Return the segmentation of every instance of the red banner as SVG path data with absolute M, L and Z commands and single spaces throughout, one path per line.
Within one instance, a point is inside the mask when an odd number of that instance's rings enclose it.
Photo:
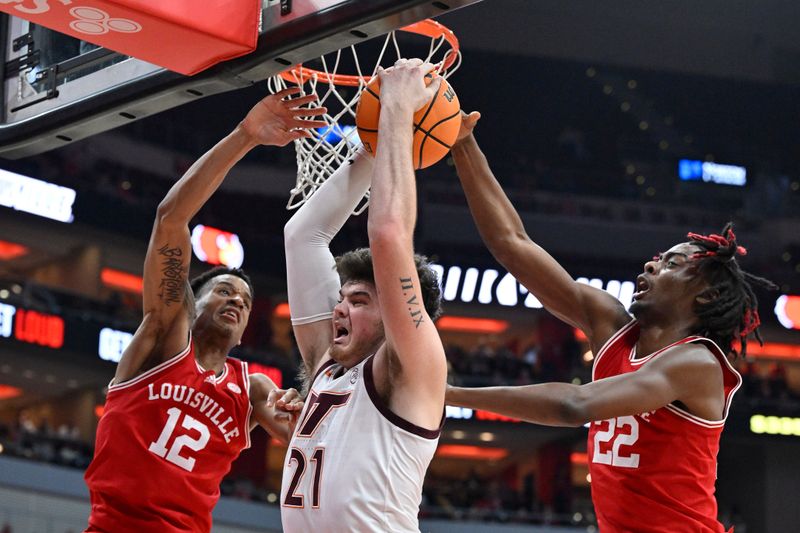
M 164 1 L 142 0 L 103 1 L 99 0 L 0 0 L 0 11 L 94 44 L 188 75 L 194 74 L 223 61 L 247 54 L 255 49 L 260 18 L 261 0 L 168 0 Z

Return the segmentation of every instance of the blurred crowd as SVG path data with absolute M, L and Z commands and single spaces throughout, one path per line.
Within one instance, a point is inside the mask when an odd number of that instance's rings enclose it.
M 77 427 L 67 424 L 62 424 L 53 428 L 46 419 L 37 425 L 23 410 L 14 425 L 0 424 L 0 448 L 4 455 L 12 456 L 74 468 L 85 469 L 90 463 L 93 453 L 93 444 L 81 439 Z

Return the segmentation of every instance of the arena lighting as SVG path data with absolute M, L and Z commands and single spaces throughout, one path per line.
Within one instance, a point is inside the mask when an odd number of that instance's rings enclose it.
M 4 400 L 14 398 L 22 395 L 23 392 L 22 389 L 8 385 L 0 384 L 0 400 Z
M 446 418 L 455 419 L 468 420 L 475 419 L 473 420 L 492 421 L 511 422 L 518 423 L 522 420 L 482 410 L 475 410 L 467 408 L 452 406 L 446 406 L 445 411 Z
M 0 205 L 59 221 L 69 223 L 73 221 L 72 207 L 76 197 L 76 190 L 0 169 Z
M 96 405 L 94 409 L 94 413 L 95 415 L 98 419 L 102 417 L 104 413 L 104 405 Z
M 800 295 L 782 295 L 777 298 L 774 310 L 776 316 L 781 325 L 788 329 L 800 329 Z
M 101 271 L 101 281 L 107 286 L 114 288 L 136 293 L 141 294 L 143 290 L 143 277 L 110 268 L 103 268 Z
M 436 323 L 437 328 L 444 331 L 461 331 L 477 333 L 501 333 L 507 330 L 509 326 L 508 322 L 504 320 L 455 316 L 443 316 Z M 275 318 L 290 318 L 290 309 L 288 303 L 284 302 L 274 307 L 273 314 Z
M 759 434 L 794 436 L 800 436 L 800 418 L 790 417 L 767 416 L 765 415 L 757 414 L 750 417 L 750 429 L 752 433 Z
M 28 248 L 22 245 L 8 241 L 0 240 L 0 260 L 7 261 L 26 255 L 29 251 Z
M 192 231 L 191 236 L 192 248 L 197 258 L 204 262 L 214 265 L 224 265 L 230 268 L 240 268 L 243 262 L 244 254 L 243 247 L 237 235 L 215 228 L 202 225 L 197 225 Z
M 322 140 L 334 146 L 344 138 L 347 138 L 347 142 L 354 145 L 360 145 L 361 143 L 359 136 L 355 132 L 356 127 L 353 125 L 342 124 L 344 125 L 335 124 L 332 126 L 327 126 L 318 128 L 315 130 L 319 135 Z
M 101 359 L 112 362 L 117 363 L 121 360 L 122 355 L 124 351 L 133 339 L 134 334 L 114 329 L 106 327 L 101 329 L 99 336 L 98 354 Z
M 248 373 L 251 374 L 260 373 L 265 375 L 271 379 L 275 383 L 278 388 L 282 388 L 282 371 L 276 367 L 253 362 L 248 362 Z
M 742 186 L 746 185 L 746 171 L 745 167 L 694 160 L 680 159 L 678 165 L 678 170 L 679 178 L 683 181 L 699 181 L 723 185 Z
M 273 311 L 273 315 L 278 318 L 284 318 L 288 319 L 291 317 L 290 310 L 288 303 L 284 302 L 279 304 L 275 307 Z
M 520 306 L 536 309 L 542 308 L 542 304 L 509 273 L 502 274 L 497 270 L 453 265 L 445 266 L 432 263 L 432 267 L 440 279 L 443 300 L 448 301 L 459 300 L 466 303 L 477 303 L 487 305 Z M 598 278 L 578 277 L 576 281 L 604 290 L 619 300 L 626 308 L 630 306 L 636 285 L 631 281 L 609 280 L 605 282 Z
M 572 452 L 570 455 L 570 460 L 572 464 L 577 465 L 588 465 L 588 454 L 581 452 Z
M 508 456 L 509 451 L 503 448 L 474 446 L 472 445 L 452 444 L 440 444 L 437 449 L 435 455 L 442 458 L 472 459 L 475 460 L 501 460 Z
M 752 357 L 768 359 L 787 359 L 800 360 L 800 345 L 787 344 L 783 343 L 775 343 L 765 342 L 762 347 L 756 342 L 750 341 L 747 346 L 747 356 Z
M 0 303 L 0 336 L 8 338 L 11 337 L 13 330 L 13 318 L 16 312 L 16 308 L 11 305 Z
M 504 332 L 508 329 L 509 325 L 508 321 L 494 319 L 451 316 L 442 316 L 436 323 L 437 329 L 448 331 L 462 331 L 476 333 L 500 333 Z

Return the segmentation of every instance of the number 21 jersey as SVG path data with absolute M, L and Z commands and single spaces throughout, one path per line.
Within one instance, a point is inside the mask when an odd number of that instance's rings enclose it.
M 716 461 L 720 437 L 733 395 L 741 383 L 741 379 L 718 346 L 710 340 L 702 337 L 688 337 L 644 357 L 636 358 L 635 348 L 639 335 L 638 322 L 632 321 L 611 338 L 598 353 L 593 365 L 593 380 L 634 372 L 641 368 L 673 346 L 688 343 L 699 343 L 709 349 L 719 362 L 723 376 L 725 405 L 722 420 L 706 420 L 693 415 L 676 405 L 670 404 L 650 412 L 591 423 L 588 439 L 588 452 L 593 498 L 600 531 L 664 533 L 722 533 L 724 529 L 717 519 L 717 504 L 714 496 L 716 476 Z
M 285 458 L 281 496 L 281 511 L 283 528 L 285 533 L 308 533 L 313 532 L 340 533 L 389 531 L 406 533 L 419 531 L 417 518 L 425 473 L 436 449 L 440 430 L 429 430 L 416 426 L 390 411 L 378 394 L 374 383 L 372 367 L 374 356 L 369 357 L 349 370 L 330 361 L 322 366 L 314 380 Z
M 119 532 L 208 532 L 211 528 L 211 511 L 218 499 L 220 482 L 241 450 L 249 446 L 249 419 L 251 407 L 246 363 L 233 358 L 227 358 L 221 376 L 201 367 L 194 357 L 194 344 L 191 340 L 183 352 L 135 378 L 109 387 L 104 413 L 98 425 L 95 454 L 85 476 L 90 493 L 92 507 L 88 531 Z

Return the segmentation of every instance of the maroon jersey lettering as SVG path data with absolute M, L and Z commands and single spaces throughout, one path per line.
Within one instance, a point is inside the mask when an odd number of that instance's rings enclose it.
M 308 400 L 309 406 L 303 419 L 300 424 L 297 437 L 311 437 L 316 430 L 333 409 L 345 406 L 352 393 L 342 393 L 322 392 L 318 394 L 312 392 Z

